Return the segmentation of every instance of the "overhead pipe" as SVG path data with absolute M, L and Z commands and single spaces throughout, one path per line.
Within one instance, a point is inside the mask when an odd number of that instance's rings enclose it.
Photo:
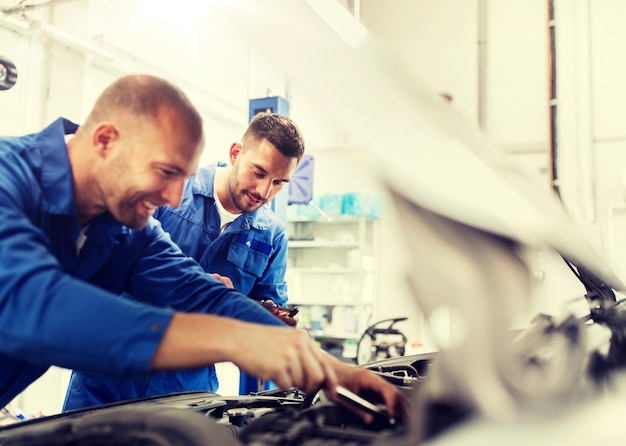
M 41 23 L 39 29 L 44 37 L 63 44 L 67 47 L 87 55 L 98 57 L 104 61 L 110 63 L 114 62 L 115 58 L 111 53 L 90 42 L 63 31 L 46 23 Z
M 130 53 L 125 48 L 105 42 L 102 35 L 95 38 L 101 50 L 111 55 L 113 59 L 107 65 L 115 66 L 117 61 L 124 66 L 138 64 L 149 71 L 169 80 L 177 85 L 186 89 L 190 92 L 195 92 L 199 95 L 204 97 L 202 101 L 194 101 L 194 103 L 215 120 L 230 125 L 240 125 L 242 115 L 244 119 L 247 114 L 247 110 L 229 101 L 206 90 L 201 86 L 191 82 L 181 76 L 163 69 L 162 65 L 157 64 L 141 59 Z
M 479 127 L 486 131 L 487 92 L 487 0 L 478 0 L 478 86 L 478 96 L 477 115 Z
M 591 28 L 590 16 L 591 0 L 547 0 L 549 80 L 549 153 L 551 184 L 554 193 L 567 209 L 574 219 L 585 225 L 593 225 L 597 223 L 597 214 L 594 142 L 591 57 L 591 48 L 590 44 Z M 567 77 L 558 72 L 561 65 L 569 69 Z
M 31 25 L 33 23 L 25 19 L 21 19 L 14 16 L 2 13 L 0 15 L 0 26 L 20 34 L 28 34 L 31 30 Z
M 0 16 L 0 26 L 25 35 L 28 34 L 39 33 L 49 39 L 63 44 L 67 47 L 85 54 L 99 57 L 110 62 L 114 59 L 111 54 L 91 43 L 43 22 L 36 22 L 3 13 Z
M 549 94 L 549 148 L 550 170 L 550 179 L 552 188 L 558 198 L 562 200 L 560 188 L 558 172 L 557 119 L 557 87 L 556 64 L 556 40 L 555 17 L 554 0 L 547 0 L 548 18 L 548 72 L 549 80 L 548 84 Z
M 356 20 L 360 22 L 361 10 L 361 0 L 353 0 L 353 16 L 354 16 Z
M 0 26 L 22 34 L 39 34 L 45 38 L 63 45 L 70 49 L 94 58 L 94 62 L 104 68 L 116 68 L 120 75 L 125 73 L 125 69 L 119 69 L 118 62 L 125 65 L 134 64 L 139 64 L 153 71 L 157 71 L 161 76 L 169 79 L 181 86 L 189 87 L 206 98 L 199 105 L 207 114 L 219 121 L 232 125 L 241 123 L 240 116 L 245 116 L 245 110 L 232 103 L 210 93 L 198 86 L 192 84 L 176 75 L 165 71 L 160 67 L 140 59 L 124 50 L 107 44 L 101 40 L 97 44 L 64 31 L 47 23 L 35 22 L 2 13 L 0 17 Z M 215 104 L 219 104 L 220 110 L 216 109 Z

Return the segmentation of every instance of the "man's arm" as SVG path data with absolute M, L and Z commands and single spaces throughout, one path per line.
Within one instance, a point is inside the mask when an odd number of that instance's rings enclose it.
M 210 275 L 215 278 L 221 282 L 229 288 L 234 289 L 234 286 L 230 278 L 226 276 L 221 275 L 217 273 L 211 273 Z
M 263 379 L 274 381 L 281 388 L 299 387 L 305 391 L 311 391 L 323 385 L 333 388 L 336 384 L 336 376 L 328 356 L 315 345 L 306 332 L 289 328 L 265 326 L 209 315 L 176 313 L 173 318 L 154 356 L 151 364 L 153 369 L 169 369 L 197 367 L 216 362 L 231 361 L 245 372 Z
M 335 387 L 339 384 L 358 394 L 367 394 L 386 404 L 390 417 L 401 418 L 408 412 L 406 401 L 397 388 L 368 370 L 343 363 L 325 352 L 314 343 L 306 332 L 289 328 L 265 326 L 207 315 L 178 313 L 174 316 L 152 360 L 152 369 L 162 369 L 195 367 L 222 361 L 230 361 L 247 373 L 263 379 L 274 381 L 280 388 L 298 387 L 306 393 L 323 389 L 329 398 L 339 401 Z M 372 415 L 361 413 L 366 422 L 372 421 Z
M 244 321 L 282 326 L 283 324 L 259 305 L 235 290 L 224 285 L 223 281 L 208 274 L 191 258 L 184 255 L 178 246 L 173 243 L 169 235 L 165 233 L 157 222 L 151 221 L 143 232 L 145 239 L 138 248 L 141 253 L 127 282 L 126 291 L 137 300 L 160 307 L 167 307 L 182 312 L 203 313 L 231 317 Z

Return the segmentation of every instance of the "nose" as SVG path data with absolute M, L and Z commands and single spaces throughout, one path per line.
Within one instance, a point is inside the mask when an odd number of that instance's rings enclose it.
M 258 185 L 257 192 L 263 199 L 269 199 L 271 195 L 272 191 L 273 183 L 271 179 L 266 179 L 266 180 L 262 182 Z
M 166 203 L 175 208 L 179 207 L 181 205 L 184 186 L 185 184 L 185 178 L 180 178 L 182 179 L 168 182 L 162 194 L 163 199 Z

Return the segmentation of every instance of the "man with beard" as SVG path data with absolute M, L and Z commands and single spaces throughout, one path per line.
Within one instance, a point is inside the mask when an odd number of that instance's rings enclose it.
M 201 168 L 186 186 L 181 206 L 177 208 L 166 206 L 156 211 L 155 218 L 159 219 L 164 229 L 186 254 L 196 259 L 207 272 L 214 273 L 230 278 L 236 289 L 251 298 L 259 301 L 268 299 L 281 306 L 287 302 L 287 287 L 284 279 L 287 259 L 287 241 L 284 224 L 267 206 L 288 183 L 304 153 L 304 141 L 298 128 L 292 120 L 279 114 L 266 112 L 254 116 L 241 140 L 232 144 L 229 153 L 229 164 L 217 163 Z
M 191 369 L 229 360 L 248 373 L 274 381 L 282 388 L 297 386 L 308 392 L 322 385 L 330 397 L 337 399 L 336 386 L 338 382 L 356 392 L 374 390 L 387 404 L 391 412 L 400 410 L 403 398 L 395 388 L 368 371 L 342 364 L 316 347 L 306 333 L 291 328 L 239 292 L 225 286 L 179 250 L 152 216 L 158 206 L 179 206 L 186 179 L 196 171 L 204 141 L 202 118 L 187 98 L 177 87 L 162 79 L 147 75 L 130 75 L 116 81 L 102 93 L 82 126 L 60 118 L 38 134 L 0 138 L 0 397 L 0 407 L 9 402 L 52 365 L 79 370 L 96 378 L 115 377 L 127 386 L 99 387 L 89 396 L 93 402 L 120 399 L 121 394 L 144 396 L 150 371 Z
M 217 163 L 199 168 L 197 173 L 189 179 L 184 189 L 181 205 L 177 207 L 167 206 L 157 209 L 154 215 L 184 253 L 198 261 L 205 270 L 252 299 L 272 305 L 272 310 L 287 323 L 295 326 L 295 320 L 280 308 L 287 302 L 287 285 L 285 279 L 287 256 L 287 240 L 284 223 L 266 206 L 289 181 L 304 152 L 304 141 L 298 128 L 292 120 L 279 114 L 264 112 L 254 116 L 241 140 L 232 144 L 229 153 L 229 164 Z M 146 395 L 156 395 L 179 391 L 203 390 L 218 391 L 219 384 L 215 366 L 205 369 L 153 373 L 147 386 Z M 81 376 L 72 382 L 64 410 L 79 408 L 89 401 L 85 394 L 94 394 L 93 388 L 105 386 L 104 380 L 86 380 Z M 258 391 L 257 378 L 241 373 L 242 387 Z

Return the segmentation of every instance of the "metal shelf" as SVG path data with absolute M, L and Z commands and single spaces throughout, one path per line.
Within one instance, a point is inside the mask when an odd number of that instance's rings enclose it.
M 363 216 L 343 215 L 329 221 L 319 218 L 298 217 L 288 220 L 288 233 L 293 239 L 288 242 L 289 254 L 289 265 L 287 269 L 289 277 L 289 305 L 301 307 L 301 328 L 316 330 L 311 333 L 317 340 L 341 345 L 345 341 L 354 342 L 371 321 L 377 289 L 376 263 L 378 259 L 378 219 Z M 324 321 L 329 324 L 324 332 Z
M 330 221 L 321 217 L 317 218 L 305 217 L 297 216 L 288 218 L 287 223 L 303 223 L 326 224 L 348 224 L 358 222 L 359 220 L 372 221 L 377 220 L 377 219 L 370 217 L 358 215 L 340 215 L 340 216 L 332 216 Z
M 369 271 L 357 268 L 335 268 L 313 267 L 290 267 L 290 271 L 301 274 L 358 274 L 370 272 L 372 271 Z
M 290 240 L 288 243 L 288 247 L 297 249 L 302 248 L 309 248 L 314 249 L 318 248 L 345 249 L 357 248 L 361 245 L 356 241 L 351 242 L 329 241 L 331 240 L 320 241 Z

